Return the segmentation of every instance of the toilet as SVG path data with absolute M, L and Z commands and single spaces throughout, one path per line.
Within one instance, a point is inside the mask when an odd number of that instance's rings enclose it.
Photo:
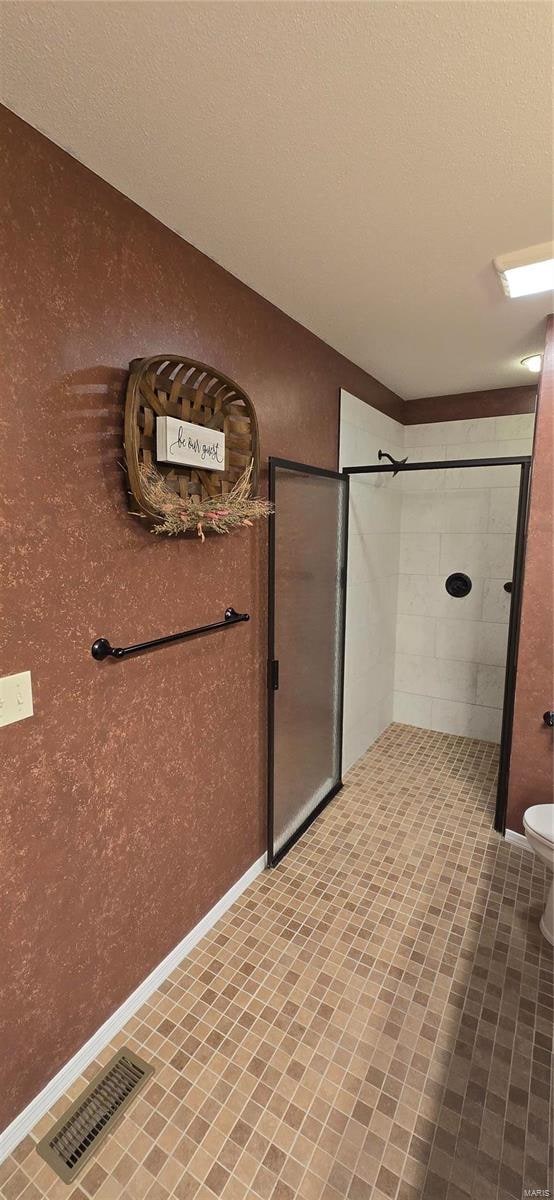
M 550 870 L 554 871 L 554 804 L 540 804 L 527 809 L 524 814 L 523 823 L 526 837 L 535 854 L 545 863 Z M 540 922 L 541 931 L 550 944 L 554 946 L 554 881 L 549 888 L 545 909 Z

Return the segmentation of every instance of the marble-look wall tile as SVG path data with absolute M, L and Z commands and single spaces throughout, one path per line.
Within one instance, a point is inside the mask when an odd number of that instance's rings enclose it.
M 421 655 L 397 652 L 396 659 L 395 690 L 411 694 L 426 695 L 432 698 L 460 699 L 468 703 L 475 703 L 478 667 L 477 662 L 436 658 L 432 655 Z
M 479 664 L 477 668 L 476 703 L 483 706 L 501 708 L 503 704 L 505 677 L 505 666 L 503 662 L 501 665 Z
M 506 657 L 508 626 L 502 623 L 471 621 L 461 621 L 439 618 L 436 623 L 436 636 L 435 651 L 437 658 L 488 664 L 504 665 Z
M 451 618 L 454 613 L 457 620 L 504 619 L 504 606 L 500 615 L 483 616 L 485 580 L 472 577 L 472 589 L 466 596 L 453 598 L 447 591 L 445 585 L 446 575 L 400 574 L 398 582 L 398 614 L 414 614 L 423 617 L 440 617 Z M 495 607 L 498 589 L 502 590 L 502 585 L 497 581 L 491 581 L 494 585 L 489 606 L 489 612 L 499 614 Z M 504 596 L 509 605 L 509 596 L 503 592 Z
M 535 413 L 517 414 L 495 417 L 495 440 L 498 441 L 525 439 L 528 448 L 524 453 L 530 453 L 534 434 L 535 420 Z
M 443 491 L 445 487 L 446 472 L 439 467 L 427 470 L 421 470 L 399 474 L 395 481 L 401 491 L 410 493 Z M 431 462 L 446 459 L 446 445 L 423 445 L 415 446 L 411 442 L 405 444 L 401 457 L 407 457 L 409 463 Z M 407 428 L 406 433 L 410 433 Z
M 416 424 L 405 427 L 404 446 L 413 448 L 424 447 L 426 451 L 431 448 L 435 448 L 435 453 L 429 456 L 437 458 L 444 457 L 443 451 L 447 441 L 447 432 L 452 423 L 459 426 L 460 422 L 435 422 L 431 423 Z
M 352 525 L 363 534 L 399 533 L 401 525 L 402 497 L 401 493 L 390 487 L 386 486 L 379 487 L 372 483 L 360 482 L 355 476 L 351 481 L 351 510 L 353 518 Z M 380 477 L 368 477 L 372 480 Z
M 482 459 L 500 457 L 514 457 L 530 454 L 529 438 L 518 438 L 498 442 L 494 440 L 468 444 L 467 442 L 447 445 L 446 458 L 451 460 L 473 458 Z M 501 466 L 495 469 L 502 470 Z
M 500 709 L 481 706 L 474 704 L 464 704 L 457 701 L 445 700 L 432 700 L 432 719 L 431 728 L 441 732 L 461 734 L 487 741 L 500 742 L 502 714 Z
M 489 527 L 490 493 L 488 489 L 460 490 L 448 492 L 441 496 L 441 502 L 437 504 L 437 491 L 421 492 L 404 495 L 402 507 L 402 532 L 444 532 L 460 533 L 485 532 Z
M 395 707 L 396 719 L 409 720 L 411 711 L 416 724 L 432 710 L 433 729 L 498 739 L 502 706 L 510 599 L 503 586 L 512 576 L 520 467 L 442 468 L 403 475 L 402 529 L 398 594 L 398 624 L 395 681 Z M 504 456 L 531 453 L 534 419 L 533 413 L 518 417 L 483 418 L 406 427 L 404 452 L 411 461 Z M 453 598 L 445 590 L 445 579 L 456 570 L 468 574 L 473 586 L 467 597 Z M 439 539 L 439 555 L 436 563 L 437 535 Z
M 512 572 L 511 570 L 504 581 L 502 577 L 494 579 L 487 579 L 483 581 L 483 594 L 481 620 L 508 623 L 509 619 L 511 600 L 511 594 L 505 590 L 504 583 L 511 581 Z
M 483 467 L 447 467 L 444 471 L 444 491 L 463 490 L 471 490 L 478 488 L 501 489 L 505 488 L 518 487 L 522 468 L 518 465 L 508 465 L 494 466 Z M 496 454 L 502 454 L 503 448 L 499 443 L 496 448 Z M 525 453 L 531 453 L 529 448 Z
M 506 534 L 497 534 L 485 533 L 478 536 L 470 534 L 440 534 L 439 570 L 445 577 L 454 572 L 462 572 L 468 574 L 471 579 L 474 575 L 483 578 L 497 578 L 503 580 L 511 579 L 514 551 L 514 533 Z
M 400 552 L 399 569 L 402 574 L 435 574 L 439 571 L 440 563 L 441 538 L 439 533 L 402 533 L 400 540 Z
M 404 693 L 395 689 L 394 696 L 394 703 L 393 718 L 395 722 L 431 729 L 432 725 L 432 705 L 433 701 L 430 696 L 423 696 L 410 693 Z
M 398 653 L 428 656 L 433 656 L 435 652 L 436 618 L 417 615 L 409 615 L 399 613 L 397 617 L 396 630 L 396 648 Z
M 516 525 L 519 495 L 519 487 L 513 487 L 490 489 L 490 502 L 488 530 L 494 533 L 513 533 Z
M 393 694 L 389 687 L 383 697 L 374 697 L 366 703 L 357 721 L 344 725 L 343 748 L 343 771 L 348 770 L 367 750 L 393 720 Z M 370 682 L 368 678 L 368 695 Z
M 360 757 L 392 720 L 393 704 L 397 597 L 402 493 L 391 474 L 351 477 L 347 599 L 347 630 L 345 650 L 343 761 L 345 769 Z M 341 392 L 340 467 L 378 463 L 379 448 L 401 458 L 404 431 L 400 424 L 349 394 Z
M 357 581 L 349 580 L 347 590 L 347 632 L 360 638 L 367 632 L 373 637 L 383 636 L 386 628 L 395 626 L 395 614 L 391 615 L 390 605 L 391 589 L 396 587 L 396 577 L 383 576 L 367 579 L 363 577 Z
M 520 470 L 518 466 L 464 468 L 448 467 L 392 475 L 359 477 L 352 485 L 362 488 L 368 483 L 374 490 L 372 504 L 362 504 L 356 516 L 359 533 L 354 559 L 354 586 L 367 587 L 380 559 L 383 569 L 392 575 L 391 548 L 380 535 L 400 529 L 396 609 L 395 719 L 430 723 L 433 702 L 449 701 L 447 714 L 435 707 L 435 717 L 448 723 L 438 727 L 450 732 L 481 730 L 488 736 L 497 736 L 498 718 L 491 710 L 501 710 L 510 598 L 502 585 L 511 579 Z M 358 462 L 381 447 L 412 462 L 496 457 L 532 453 L 534 414 L 409 425 L 400 433 L 383 414 L 362 412 L 349 400 L 344 412 L 348 424 L 343 444 Z M 388 582 L 364 613 L 363 625 L 377 636 L 376 623 L 388 649 L 391 644 L 390 594 Z M 453 598 L 445 590 L 446 577 L 457 570 L 469 574 L 473 587 L 467 597 Z M 358 662 L 365 664 L 372 654 L 358 646 Z M 361 428 L 365 430 L 369 441 L 360 440 Z M 378 503 L 375 499 L 375 488 L 382 488 Z M 454 728 L 458 713 L 461 728 Z

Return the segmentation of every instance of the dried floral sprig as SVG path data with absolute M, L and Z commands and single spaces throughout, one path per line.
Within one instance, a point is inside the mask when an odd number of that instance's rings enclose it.
M 203 500 L 193 500 L 182 497 L 168 487 L 162 475 L 155 466 L 141 464 L 140 469 L 142 487 L 145 499 L 150 509 L 157 514 L 158 520 L 153 529 L 153 533 L 173 536 L 194 529 L 204 543 L 205 539 L 204 529 L 209 529 L 221 534 L 227 533 L 240 526 L 251 526 L 254 520 L 268 516 L 273 510 L 273 506 L 264 498 L 249 496 L 253 465 L 252 461 L 227 495 Z

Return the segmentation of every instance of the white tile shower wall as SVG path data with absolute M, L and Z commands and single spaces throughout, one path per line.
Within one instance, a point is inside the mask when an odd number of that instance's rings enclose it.
M 345 769 L 360 757 L 391 720 L 492 740 L 499 740 L 510 599 L 502 585 L 511 578 L 519 478 L 519 468 L 451 468 L 393 476 L 351 477 L 343 756 Z M 341 395 L 340 467 L 375 463 L 379 448 L 412 461 L 453 460 L 457 458 L 498 457 L 531 453 L 534 416 L 526 415 L 403 426 L 343 391 Z M 454 571 L 463 571 L 473 579 L 469 596 L 455 601 L 445 590 L 445 578 Z
M 498 741 L 500 736 L 510 596 L 504 591 L 504 582 L 511 580 L 519 483 L 519 468 L 518 467 L 452 468 L 403 475 L 395 683 L 394 720 L 437 730 Z M 412 462 L 531 454 L 534 422 L 533 414 L 404 427 L 404 452 Z M 445 591 L 445 579 L 456 570 L 470 575 L 473 588 L 467 597 L 455 599 Z
M 343 763 L 345 770 L 361 756 L 393 719 L 396 621 L 402 493 L 390 476 L 380 475 L 351 478 L 348 561 L 347 614 L 345 654 L 345 683 Z M 340 447 L 340 467 L 378 463 L 377 452 L 381 448 L 400 458 L 403 444 L 404 427 L 343 390 L 341 396 Z

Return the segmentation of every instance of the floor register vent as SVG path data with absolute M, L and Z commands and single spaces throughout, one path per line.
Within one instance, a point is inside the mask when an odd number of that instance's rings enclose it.
M 143 1085 L 153 1073 L 154 1068 L 139 1058 L 131 1051 L 126 1048 L 115 1054 L 41 1141 L 37 1145 L 37 1151 L 63 1181 L 69 1184 L 86 1164 L 101 1142 L 114 1128 Z

